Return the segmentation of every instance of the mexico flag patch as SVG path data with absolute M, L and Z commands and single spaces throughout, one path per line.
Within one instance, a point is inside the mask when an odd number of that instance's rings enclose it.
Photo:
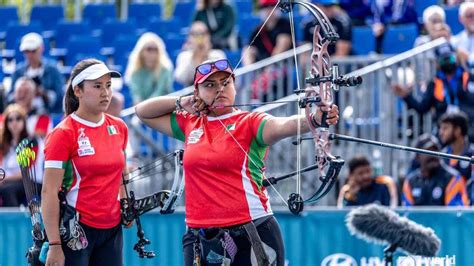
M 109 135 L 114 135 L 118 134 L 118 133 L 114 125 L 109 125 L 111 126 L 107 126 L 107 128 Z

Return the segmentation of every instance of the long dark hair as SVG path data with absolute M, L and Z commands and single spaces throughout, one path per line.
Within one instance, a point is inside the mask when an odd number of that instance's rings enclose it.
M 72 80 L 81 72 L 85 69 L 92 65 L 97 64 L 101 64 L 102 62 L 96 59 L 90 58 L 91 59 L 86 59 L 82 60 L 75 65 L 71 73 L 70 79 L 69 79 L 67 88 L 66 93 L 64 97 L 64 101 L 65 111 L 66 115 L 69 115 L 74 112 L 79 108 L 79 99 L 75 96 L 74 92 L 74 88 L 72 86 Z M 82 82 L 77 85 L 82 91 L 83 87 L 83 82 Z
M 23 122 L 23 128 L 18 139 L 18 141 L 28 137 L 27 127 L 26 126 L 27 114 L 24 108 L 18 104 L 9 104 L 6 108 L 3 114 L 2 128 L 0 134 L 0 151 L 2 157 L 8 153 L 12 145 L 16 145 L 18 143 L 12 143 L 13 139 L 13 133 L 9 130 L 8 125 L 8 120 L 12 113 L 17 113 L 20 115 Z

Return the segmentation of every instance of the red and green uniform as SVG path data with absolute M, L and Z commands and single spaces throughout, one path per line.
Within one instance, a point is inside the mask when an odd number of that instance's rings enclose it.
M 105 114 L 99 123 L 93 123 L 82 119 L 72 114 L 66 118 L 47 136 L 45 146 L 45 168 L 51 168 L 64 169 L 65 171 L 62 185 L 67 189 L 67 203 L 76 208 L 80 215 L 80 222 L 92 227 L 102 229 L 111 228 L 118 225 L 120 221 L 119 189 L 122 181 L 122 173 L 125 166 L 125 152 L 128 135 L 128 130 L 126 125 L 121 119 Z
M 262 185 L 263 177 L 264 161 L 269 147 L 264 143 L 262 135 L 264 125 L 267 119 L 265 114 L 236 111 L 219 117 L 198 117 L 184 113 L 173 113 L 171 117 L 171 124 L 174 137 L 185 142 L 184 165 L 186 187 L 185 191 L 186 203 L 186 221 L 187 225 L 194 228 L 225 227 L 245 223 L 258 218 L 272 214 L 267 193 Z

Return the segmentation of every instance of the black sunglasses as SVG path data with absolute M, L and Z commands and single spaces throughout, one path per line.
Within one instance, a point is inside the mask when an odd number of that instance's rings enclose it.
M 7 121 L 10 122 L 17 121 L 21 121 L 22 119 L 23 118 L 19 116 L 15 116 L 13 117 L 8 117 Z
M 230 63 L 227 59 L 224 59 L 213 62 L 205 63 L 198 66 L 197 65 L 196 71 L 203 75 L 209 74 L 212 71 L 213 65 L 217 70 L 222 71 L 232 67 L 230 67 Z

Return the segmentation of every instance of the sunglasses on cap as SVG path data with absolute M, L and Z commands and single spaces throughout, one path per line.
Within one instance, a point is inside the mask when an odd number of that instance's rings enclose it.
M 220 71 L 221 71 L 225 70 L 229 68 L 232 70 L 230 64 L 230 63 L 227 59 L 223 59 L 213 62 L 205 63 L 200 65 L 196 67 L 196 71 L 200 73 L 201 75 L 205 75 L 209 74 L 212 70 L 214 68 Z
M 212 62 L 208 61 L 196 67 L 195 75 L 194 76 L 194 85 L 196 86 L 204 81 L 210 76 L 217 72 L 221 71 L 229 73 L 233 78 L 233 71 L 229 61 L 226 59 L 219 59 L 221 60 L 214 61 Z

